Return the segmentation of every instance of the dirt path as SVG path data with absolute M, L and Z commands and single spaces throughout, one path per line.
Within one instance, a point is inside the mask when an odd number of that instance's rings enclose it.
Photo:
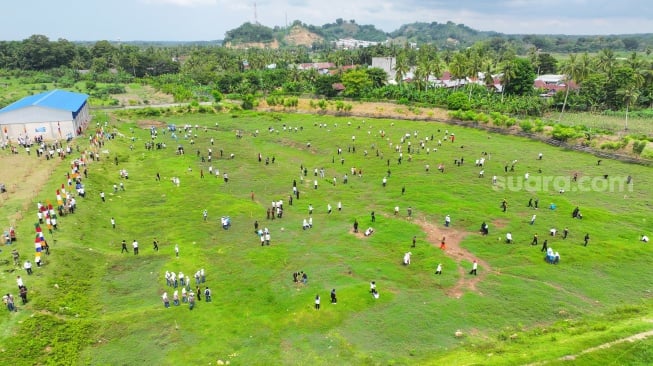
M 477 284 L 485 278 L 488 274 L 492 272 L 492 269 L 487 262 L 477 257 L 470 252 L 460 246 L 460 243 L 469 233 L 456 230 L 451 228 L 439 227 L 433 223 L 422 219 L 415 221 L 423 230 L 427 235 L 427 240 L 439 248 L 443 236 L 446 237 L 446 247 L 445 254 L 458 262 L 457 270 L 459 278 L 455 285 L 451 288 L 446 290 L 446 294 L 451 297 L 460 298 L 465 290 L 477 292 L 483 294 L 476 288 Z M 479 267 L 477 276 L 472 276 L 468 274 L 468 268 L 463 267 L 460 262 L 464 260 L 471 262 L 477 260 Z

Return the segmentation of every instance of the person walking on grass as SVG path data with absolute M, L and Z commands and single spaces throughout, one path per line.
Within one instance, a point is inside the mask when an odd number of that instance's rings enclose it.
M 126 252 L 128 253 L 128 250 L 127 245 L 125 240 L 122 240 L 122 246 L 121 253 Z
M 478 264 L 476 260 L 474 260 L 473 263 L 471 271 L 470 270 L 469 274 L 472 274 L 476 276 L 477 274 L 477 270 Z
M 436 269 L 435 275 L 436 274 L 437 275 L 441 275 L 442 273 L 442 265 L 443 264 L 439 263 Z
M 585 237 L 584 238 L 584 244 L 585 248 L 587 246 L 590 239 L 589 233 L 586 233 Z
M 158 252 L 159 248 L 158 246 L 158 242 L 156 238 L 154 238 L 153 243 L 153 249 Z
M 178 259 L 179 255 L 179 245 L 177 244 L 175 244 L 175 255 Z
M 331 304 L 337 304 L 337 300 L 335 287 L 334 289 L 332 289 L 330 294 L 331 300 Z
M 531 245 L 535 246 L 536 245 L 538 244 L 538 237 L 537 232 L 535 235 L 534 233 L 533 239 L 531 243 Z
M 314 300 L 315 305 L 314 306 L 316 310 L 319 310 L 320 308 L 320 297 L 318 293 L 315 298 L 315 302 Z

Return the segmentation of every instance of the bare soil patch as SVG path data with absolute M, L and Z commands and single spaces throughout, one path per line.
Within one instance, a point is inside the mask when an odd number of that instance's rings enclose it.
M 137 120 L 137 125 L 139 128 L 146 129 L 150 129 L 151 127 L 162 128 L 167 126 L 167 123 L 162 121 L 152 120 L 139 120 L 138 122 Z
M 460 298 L 465 290 L 479 292 L 476 285 L 486 277 L 492 270 L 488 263 L 474 255 L 470 252 L 460 246 L 461 242 L 469 233 L 450 228 L 443 227 L 439 227 L 432 223 L 421 219 L 415 221 L 424 231 L 427 235 L 427 240 L 435 246 L 440 247 L 441 240 L 444 236 L 446 245 L 445 254 L 453 259 L 458 263 L 457 270 L 459 278 L 455 285 L 451 288 L 445 291 L 449 297 Z M 464 260 L 471 262 L 476 260 L 479 266 L 478 275 L 474 276 L 468 274 L 466 269 L 460 263 Z
M 13 225 L 17 220 L 21 219 L 29 207 L 30 202 L 35 199 L 56 168 L 61 164 L 62 160 L 57 158 L 48 161 L 43 158 L 37 158 L 34 152 L 29 156 L 21 149 L 19 154 L 12 155 L 4 151 L 0 153 L 0 171 L 3 172 L 1 182 L 5 184 L 7 188 L 7 192 L 0 195 L 0 209 L 2 209 L 3 221 Z M 6 207 L 18 207 L 18 210 L 9 209 Z
M 269 106 L 263 100 L 257 109 L 259 110 L 281 112 L 293 112 L 313 114 L 321 114 L 362 117 L 395 119 L 408 120 L 442 120 L 449 119 L 447 111 L 439 108 L 431 108 L 409 107 L 387 102 L 346 102 L 352 105 L 351 111 L 347 112 L 338 112 L 334 110 L 335 108 L 331 105 L 324 111 L 310 106 L 311 99 L 300 99 L 297 108 L 288 108 L 281 106 Z

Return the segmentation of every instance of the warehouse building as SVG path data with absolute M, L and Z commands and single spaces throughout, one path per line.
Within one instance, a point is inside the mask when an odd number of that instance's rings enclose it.
M 54 90 L 29 96 L 11 104 L 0 110 L 0 127 L 2 131 L 2 144 L 13 143 L 33 142 L 35 138 L 41 137 L 45 140 L 54 140 L 69 139 L 81 134 L 86 128 L 90 120 L 88 101 L 88 95 L 60 90 Z

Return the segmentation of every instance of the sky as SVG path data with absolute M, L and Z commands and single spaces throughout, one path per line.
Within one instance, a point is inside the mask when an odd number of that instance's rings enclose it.
M 355 20 L 357 24 L 371 24 L 386 32 L 394 31 L 404 24 L 416 22 L 432 22 L 445 23 L 449 21 L 485 31 L 495 31 L 508 34 L 558 34 L 583 35 L 653 33 L 653 2 L 648 0 L 373 0 L 144 0 L 25 0 L 11 1 L 11 5 L 4 6 L 0 15 L 0 40 L 22 40 L 34 34 L 47 35 L 52 41 L 62 38 L 72 41 L 118 40 L 129 41 L 203 41 L 223 39 L 226 32 L 246 22 L 256 22 L 271 27 L 289 24 L 296 20 L 317 26 L 333 22 L 337 19 Z

